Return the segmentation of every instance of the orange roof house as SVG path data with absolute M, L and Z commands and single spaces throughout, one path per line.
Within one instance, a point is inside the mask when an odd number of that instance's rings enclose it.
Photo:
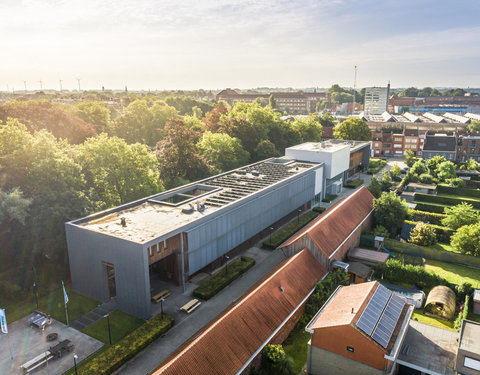
M 373 210 L 373 196 L 366 187 L 362 187 L 354 193 L 337 203 L 281 245 L 279 247 L 291 255 L 307 247 L 319 262 L 328 270 L 331 266 L 331 261 L 336 260 L 342 260 L 350 249 L 359 245 L 361 231 L 365 228 L 370 227 Z
M 304 305 L 319 280 L 325 275 L 326 271 L 315 259 L 308 250 L 304 249 L 281 263 L 248 291 L 240 298 L 179 348 L 150 374 L 156 375 L 227 374 L 248 373 L 252 361 L 257 358 L 264 346 L 269 343 L 279 343 L 286 337 L 303 312 Z
M 323 373 L 334 374 L 356 373 L 361 374 L 387 374 L 393 370 L 407 332 L 413 307 L 389 290 L 374 280 L 373 282 L 338 287 L 329 299 L 307 326 L 306 331 L 312 334 L 308 349 L 309 357 L 307 362 L 309 374 L 319 374 Z

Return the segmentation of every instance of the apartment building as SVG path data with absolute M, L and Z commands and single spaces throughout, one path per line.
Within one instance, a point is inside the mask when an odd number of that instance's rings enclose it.
M 364 102 L 363 109 L 365 113 L 370 114 L 379 115 L 388 110 L 389 92 L 390 88 L 390 84 L 386 87 L 367 87 L 365 91 Z
M 480 134 L 476 133 L 478 134 L 472 135 L 463 135 L 458 137 L 457 146 L 457 161 L 465 162 L 469 159 L 473 159 L 480 162 Z

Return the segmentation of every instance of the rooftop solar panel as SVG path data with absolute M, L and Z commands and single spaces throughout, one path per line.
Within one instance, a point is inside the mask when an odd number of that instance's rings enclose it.
M 383 313 L 380 318 L 376 327 L 373 333 L 372 338 L 383 347 L 387 348 L 389 342 L 395 328 L 404 306 L 404 301 L 394 294 L 393 293 Z
M 357 327 L 363 331 L 370 337 L 392 293 L 380 284 L 366 307 L 357 323 Z

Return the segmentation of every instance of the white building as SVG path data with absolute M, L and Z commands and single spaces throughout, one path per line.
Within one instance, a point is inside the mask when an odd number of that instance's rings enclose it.
M 364 99 L 364 112 L 368 114 L 376 114 L 380 115 L 388 110 L 388 103 L 390 84 L 388 84 L 387 87 L 370 87 L 366 88 Z

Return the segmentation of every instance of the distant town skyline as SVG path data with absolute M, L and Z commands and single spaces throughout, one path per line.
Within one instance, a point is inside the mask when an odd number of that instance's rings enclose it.
M 474 0 L 446 1 L 344 1 L 301 0 L 297 1 L 236 0 L 225 2 L 206 0 L 200 2 L 188 0 L 182 2 L 143 0 L 133 2 L 125 1 L 5 0 L 0 5 L 2 17 L 0 47 L 2 51 L 0 62 L 0 91 L 24 90 L 24 80 L 28 90 L 60 89 L 60 78 L 64 89 L 77 89 L 81 77 L 81 89 L 122 88 L 126 85 L 130 90 L 199 89 L 278 87 L 329 87 L 335 83 L 352 88 L 354 77 L 354 65 L 358 66 L 357 87 L 385 86 L 390 79 L 392 87 L 480 87 L 479 61 L 480 57 L 480 2 Z

